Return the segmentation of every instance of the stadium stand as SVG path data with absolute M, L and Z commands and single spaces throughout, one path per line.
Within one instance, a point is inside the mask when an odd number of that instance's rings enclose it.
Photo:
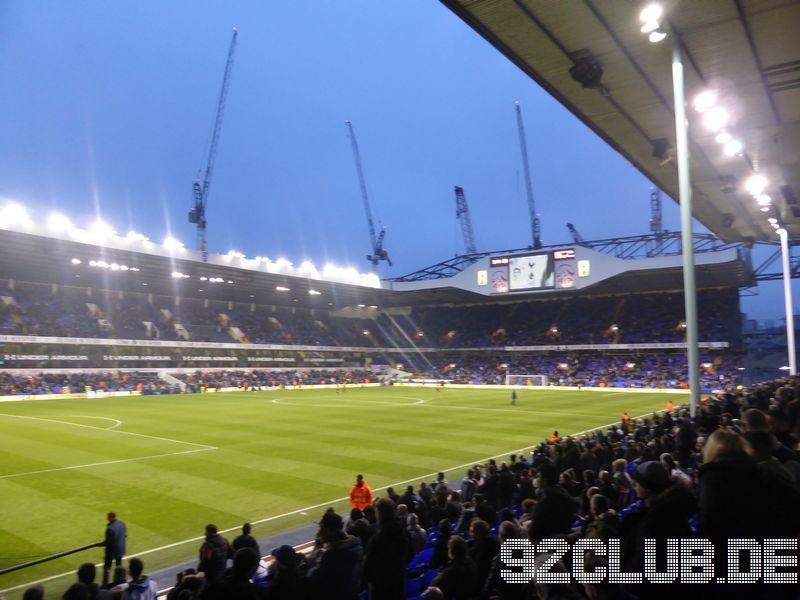
M 288 547 L 276 548 L 263 564 L 239 549 L 222 579 L 210 586 L 193 572 L 183 572 L 168 598 L 216 598 L 220 597 L 318 599 L 351 597 L 394 597 L 415 600 L 424 596 L 465 599 L 576 598 L 588 597 L 649 599 L 670 597 L 684 589 L 636 582 L 588 584 L 582 589 L 578 583 L 509 583 L 501 575 L 500 543 L 513 539 L 539 540 L 557 538 L 573 543 L 579 539 L 620 540 L 622 572 L 642 572 L 644 539 L 655 539 L 660 548 L 659 571 L 667 572 L 665 539 L 700 537 L 715 543 L 715 574 L 727 573 L 726 539 L 733 537 L 762 541 L 772 538 L 796 539 L 800 534 L 800 458 L 796 450 L 800 432 L 800 378 L 794 377 L 730 391 L 706 400 L 693 419 L 683 407 L 633 422 L 629 420 L 579 436 L 544 440 L 528 455 L 511 455 L 507 461 L 477 464 L 448 483 L 444 476 L 408 488 L 402 496 L 375 493 L 371 508 L 353 512 L 345 519 L 328 509 L 322 516 L 317 540 L 305 554 Z M 796 598 L 796 584 L 764 583 L 751 587 L 745 595 L 736 584 L 717 584 L 705 592 L 713 597 Z M 587 560 L 598 567 L 604 557 L 591 555 Z M 534 556 L 537 564 L 546 557 L 539 551 Z M 569 564 L 559 562 L 559 569 L 569 570 Z M 431 587 L 443 590 L 438 597 Z

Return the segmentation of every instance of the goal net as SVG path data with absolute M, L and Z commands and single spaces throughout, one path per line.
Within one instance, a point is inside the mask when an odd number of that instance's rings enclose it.
M 506 374 L 506 385 L 513 386 L 548 386 L 548 378 L 546 375 L 530 374 Z

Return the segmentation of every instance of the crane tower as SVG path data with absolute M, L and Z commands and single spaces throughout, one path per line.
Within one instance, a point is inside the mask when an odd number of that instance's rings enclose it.
M 209 149 L 204 175 L 201 168 L 193 185 L 194 206 L 189 212 L 188 219 L 190 223 L 197 225 L 199 247 L 203 262 L 207 262 L 208 257 L 206 236 L 207 222 L 206 214 L 209 192 L 222 124 L 237 40 L 238 30 L 234 27 L 227 58 Z

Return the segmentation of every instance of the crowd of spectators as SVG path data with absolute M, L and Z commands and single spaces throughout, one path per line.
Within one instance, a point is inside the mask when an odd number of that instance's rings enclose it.
M 57 394 L 80 393 L 89 391 L 96 392 L 132 392 L 137 391 L 143 394 L 168 393 L 173 390 L 159 379 L 157 373 L 123 372 L 64 373 L 45 372 L 32 375 L 22 375 L 0 370 L 0 396 Z
M 243 390 L 273 388 L 285 386 L 320 385 L 341 385 L 377 382 L 377 375 L 371 371 L 360 369 L 334 371 L 320 370 L 296 370 L 276 371 L 254 370 L 250 371 L 236 370 L 205 371 L 196 371 L 189 373 L 176 374 L 176 378 L 186 383 L 186 393 L 198 392 L 204 389 L 238 388 Z
M 680 389 L 687 387 L 687 359 L 685 353 L 652 352 L 632 355 L 574 354 L 543 355 L 514 358 L 501 357 L 463 356 L 451 359 L 440 366 L 415 364 L 423 369 L 419 372 L 431 377 L 437 377 L 461 384 L 480 384 L 497 385 L 506 383 L 506 373 L 545 375 L 549 386 L 567 386 Z M 737 354 L 701 355 L 701 385 L 704 391 L 721 389 L 739 383 L 743 358 Z
M 438 366 L 428 361 L 418 360 L 402 367 L 418 376 L 461 384 L 504 385 L 507 373 L 545 375 L 549 386 L 686 389 L 686 357 L 682 354 L 648 354 L 624 357 L 576 354 L 565 356 L 492 357 L 462 356 L 450 359 Z M 79 393 L 84 391 L 123 392 L 139 392 L 145 395 L 187 392 L 191 393 L 220 388 L 259 389 L 303 385 L 384 382 L 390 378 L 368 369 L 327 370 L 323 369 L 250 370 L 227 369 L 223 370 L 200 370 L 173 374 L 185 387 L 165 382 L 154 372 L 137 372 L 133 371 L 65 373 L 43 372 L 31 375 L 0 371 L 0 396 Z M 704 393 L 735 385 L 740 381 L 741 356 L 736 355 L 702 356 L 701 385 Z M 518 385 L 525 385 L 526 381 L 516 380 Z
M 408 314 L 379 313 L 376 318 L 344 318 L 326 310 L 211 301 L 195 298 L 181 298 L 179 303 L 173 297 L 64 287 L 53 290 L 48 286 L 17 283 L 13 290 L 0 290 L 6 300 L 0 303 L 0 334 L 178 340 L 215 342 L 321 346 L 478 348 L 535 345 L 606 344 L 685 341 L 683 296 L 669 293 L 540 300 L 514 303 L 415 308 Z M 705 341 L 727 341 L 736 347 L 741 341 L 738 295 L 735 290 L 706 290 L 698 293 L 700 340 Z
M 609 566 L 610 554 L 597 548 L 620 548 L 619 571 L 644 574 L 646 562 L 669 583 L 687 576 L 667 549 L 674 539 L 707 539 L 713 546 L 713 577 L 732 575 L 727 548 L 728 539 L 753 540 L 762 546 L 768 539 L 797 540 L 800 535 L 800 460 L 797 449 L 800 436 L 800 378 L 793 377 L 706 399 L 692 418 L 684 406 L 635 421 L 623 415 L 619 424 L 576 437 L 549 436 L 530 452 L 511 455 L 507 461 L 478 463 L 448 483 L 445 475 L 397 490 L 351 492 L 352 511 L 344 517 L 329 508 L 321 517 L 313 551 L 303 556 L 287 545 L 274 549 L 267 570 L 251 541 L 249 528 L 231 545 L 209 524 L 197 568 L 181 573 L 169 599 L 255 598 L 305 600 L 356 600 L 366 598 L 489 600 L 663 599 L 698 592 L 709 598 L 797 600 L 796 551 L 793 583 L 718 583 L 704 588 L 654 584 L 644 581 L 586 583 L 531 581 L 531 569 L 501 557 L 500 546 L 511 539 L 531 542 L 529 558 L 537 568 L 547 563 L 551 572 L 570 573 L 576 551 L 590 570 Z M 156 587 L 143 573 L 141 561 L 131 559 L 131 581 L 109 584 L 128 588 L 116 597 L 134 598 L 130 590 L 152 590 Z M 89 589 L 93 582 L 79 572 L 79 583 L 69 588 L 64 598 L 97 598 Z M 537 543 L 555 538 L 571 549 L 562 555 Z M 739 572 L 744 579 L 768 575 L 744 566 Z M 594 540 L 591 550 L 575 550 L 576 540 Z M 645 540 L 655 540 L 655 559 L 645 552 Z M 42 598 L 40 588 L 32 588 L 25 598 Z M 516 573 L 522 583 L 511 583 L 509 572 Z M 750 551 L 748 560 L 757 560 L 759 552 Z

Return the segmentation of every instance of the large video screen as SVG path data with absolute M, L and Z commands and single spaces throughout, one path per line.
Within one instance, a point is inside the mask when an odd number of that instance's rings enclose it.
M 555 276 L 552 255 L 548 253 L 509 257 L 509 291 L 531 289 L 552 288 L 555 284 Z

